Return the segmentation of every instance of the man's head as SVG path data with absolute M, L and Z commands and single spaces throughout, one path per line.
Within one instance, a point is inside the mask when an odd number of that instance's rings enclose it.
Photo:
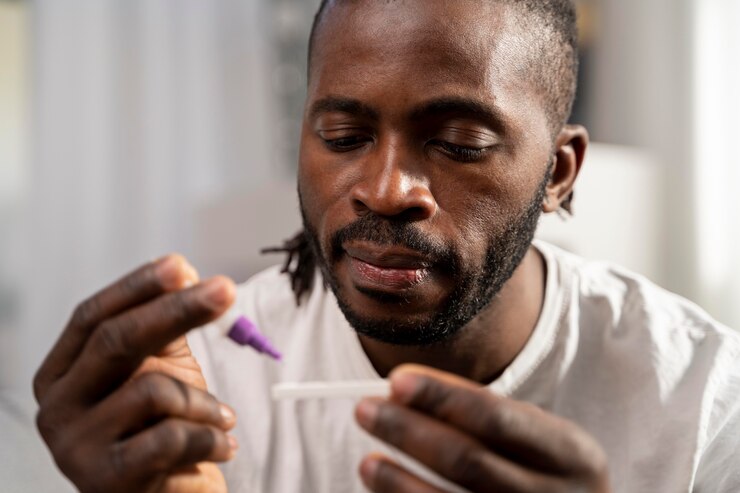
M 574 15 L 568 2 L 523 0 L 401 0 L 380 2 L 373 0 L 335 0 L 322 5 L 312 36 L 308 92 L 300 151 L 299 188 L 306 237 L 325 279 L 332 288 L 347 319 L 361 333 L 383 341 L 401 344 L 425 344 L 448 339 L 487 307 L 518 266 L 529 247 L 541 211 L 555 211 L 569 195 L 585 149 L 585 130 L 563 126 L 572 103 L 575 81 Z
M 548 116 L 555 135 L 570 116 L 575 95 L 578 70 L 577 29 L 575 8 L 572 0 L 486 0 L 490 3 L 498 3 L 515 9 L 516 13 L 513 19 L 526 34 L 526 39 L 519 40 L 528 45 L 527 53 L 522 55 L 519 61 L 527 64 L 527 72 L 525 76 L 530 83 L 537 85 L 548 108 Z M 334 3 L 357 3 L 357 0 L 322 0 L 314 20 L 309 40 L 308 60 L 310 77 L 314 45 L 326 13 Z

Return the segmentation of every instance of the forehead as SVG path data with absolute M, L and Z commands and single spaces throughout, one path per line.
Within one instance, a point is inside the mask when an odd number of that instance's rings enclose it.
M 346 0 L 331 3 L 317 31 L 313 48 L 307 103 L 328 95 L 362 100 L 386 112 L 399 111 L 438 98 L 459 97 L 477 100 L 509 117 L 511 125 L 531 133 L 534 127 L 542 127 L 546 134 L 547 120 L 542 96 L 526 75 L 531 56 L 527 49 L 529 34 L 522 30 L 521 11 L 494 0 Z
M 392 0 L 388 1 L 366 0 L 345 0 L 331 3 L 317 31 L 312 58 L 312 80 L 328 68 L 341 64 L 343 69 L 370 67 L 376 73 L 383 67 L 382 73 L 402 70 L 406 68 L 438 73 L 442 81 L 458 81 L 473 85 L 510 82 L 516 84 L 523 81 L 522 73 L 528 59 L 526 34 L 517 25 L 516 13 L 513 8 L 494 0 Z

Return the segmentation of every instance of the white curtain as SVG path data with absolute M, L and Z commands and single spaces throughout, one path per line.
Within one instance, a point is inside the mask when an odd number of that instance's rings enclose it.
M 740 0 L 697 0 L 695 4 L 694 69 L 694 186 L 696 209 L 697 260 L 700 287 L 699 302 L 721 320 L 740 330 L 740 154 L 737 147 L 740 142 L 740 28 Z
M 736 150 L 740 135 L 740 29 L 740 0 L 596 0 L 601 8 L 598 28 L 599 42 L 594 52 L 593 87 L 587 102 L 594 112 L 590 128 L 597 139 L 641 148 L 650 152 L 662 170 L 662 188 L 655 193 L 664 197 L 656 230 L 662 241 L 657 252 L 662 262 L 654 281 L 698 303 L 723 323 L 740 330 L 740 205 L 737 190 L 740 186 L 740 159 Z M 630 200 L 631 189 L 619 190 L 622 200 Z
M 216 2 L 197 0 L 38 0 L 31 5 L 32 130 L 29 199 L 24 252 L 19 268 L 25 283 L 19 337 L 19 367 L 11 383 L 30 390 L 30 378 L 76 302 L 143 261 L 174 250 L 193 256 L 193 214 L 201 204 L 230 190 L 249 190 L 288 174 L 290 168 L 275 154 L 273 118 L 276 113 L 271 84 L 272 53 L 270 47 L 271 15 L 266 0 L 223 0 Z

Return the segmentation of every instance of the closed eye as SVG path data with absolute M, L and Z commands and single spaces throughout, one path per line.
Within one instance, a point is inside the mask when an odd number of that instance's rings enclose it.
M 322 138 L 324 142 L 329 149 L 338 152 L 344 152 L 353 150 L 358 148 L 371 140 L 367 136 L 350 136 L 333 139 Z
M 485 147 L 481 148 L 477 147 L 462 146 L 441 140 L 433 140 L 429 143 L 436 147 L 441 152 L 452 160 L 465 163 L 470 163 L 480 161 L 491 147 Z

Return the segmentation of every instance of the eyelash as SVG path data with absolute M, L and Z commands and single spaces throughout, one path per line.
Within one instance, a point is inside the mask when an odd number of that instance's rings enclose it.
M 484 155 L 488 148 L 476 148 L 457 145 L 445 141 L 437 140 L 433 140 L 429 143 L 440 148 L 442 152 L 450 158 L 458 162 L 469 163 L 479 161 Z M 351 136 L 337 139 L 324 139 L 326 146 L 331 150 L 335 152 L 348 152 L 356 149 L 369 140 L 359 136 Z
M 476 148 L 456 145 L 445 141 L 435 140 L 431 142 L 441 148 L 444 154 L 445 154 L 453 160 L 466 163 L 475 162 L 481 159 L 484 155 L 488 148 Z
M 344 137 L 337 139 L 323 139 L 328 148 L 336 152 L 347 152 L 356 149 L 368 140 L 358 136 L 352 136 L 348 137 Z M 346 144 L 348 141 L 351 144 Z M 344 145 L 341 143 L 346 143 Z

